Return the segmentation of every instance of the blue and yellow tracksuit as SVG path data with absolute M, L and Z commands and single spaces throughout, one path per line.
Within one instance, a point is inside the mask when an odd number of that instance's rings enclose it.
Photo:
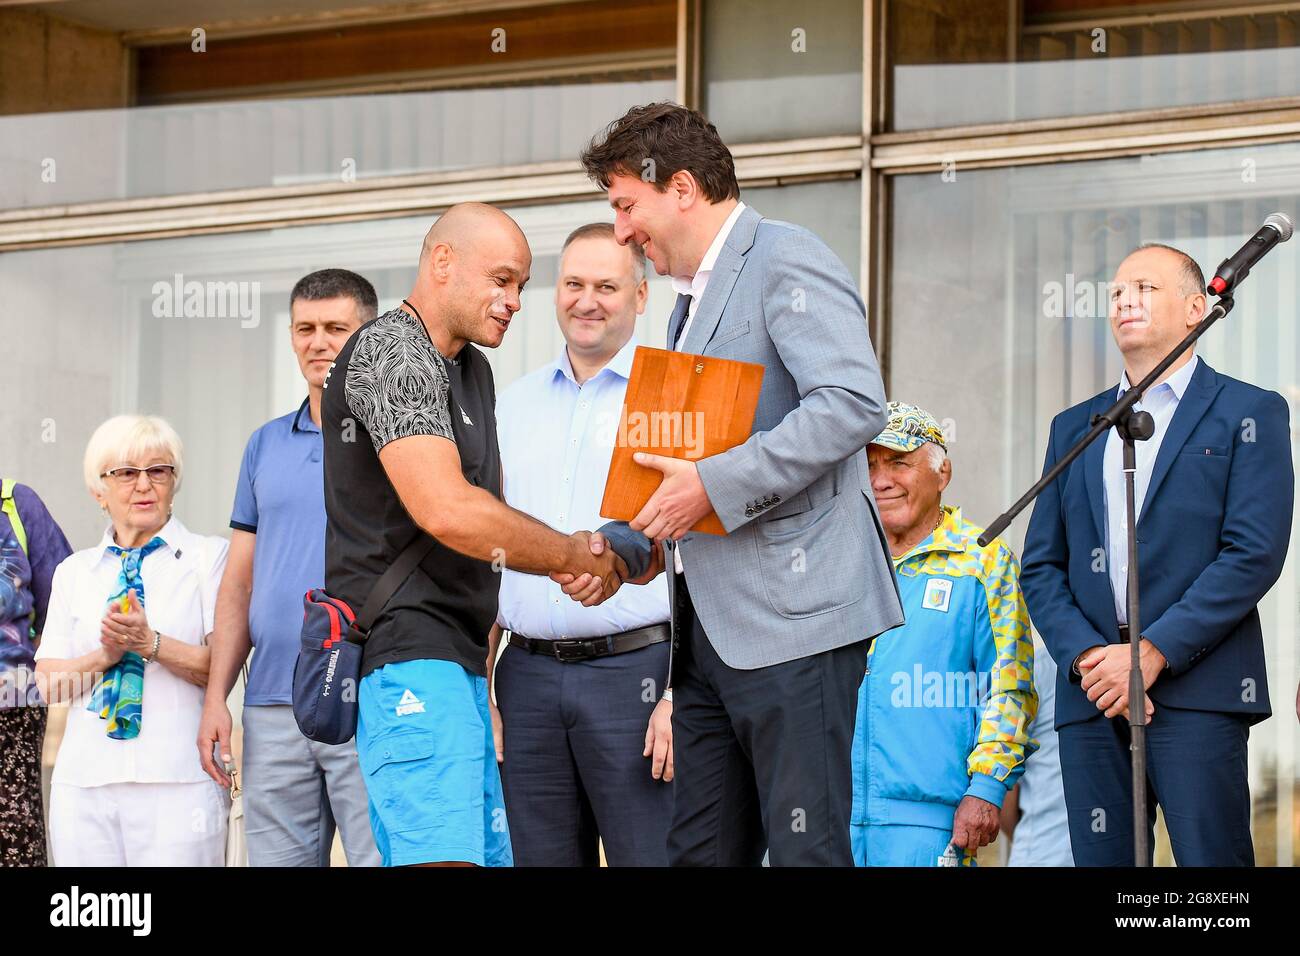
M 894 562 L 907 622 L 873 641 L 860 691 L 852 758 L 854 784 L 851 828 L 857 865 L 935 865 L 949 843 L 956 806 L 969 794 L 999 807 L 1037 745 L 1028 732 L 1039 703 L 1033 683 L 1034 649 L 1027 610 L 1019 584 L 1019 564 L 1011 550 L 999 538 L 981 549 L 976 540 L 982 529 L 962 519 L 959 508 L 947 507 L 937 531 Z M 958 856 L 958 865 L 973 865 L 973 851 Z

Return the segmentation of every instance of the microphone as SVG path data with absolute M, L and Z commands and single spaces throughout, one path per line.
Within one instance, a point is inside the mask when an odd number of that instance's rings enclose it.
M 1276 244 L 1290 239 L 1293 232 L 1293 224 L 1287 216 L 1281 213 L 1275 213 L 1268 216 L 1259 230 L 1239 251 L 1221 263 L 1207 289 L 1210 294 L 1221 296 L 1231 291 L 1236 284 L 1248 276 L 1251 268 Z

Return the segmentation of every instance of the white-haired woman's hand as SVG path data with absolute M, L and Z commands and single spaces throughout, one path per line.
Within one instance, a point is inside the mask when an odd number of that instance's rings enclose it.
M 107 649 L 117 647 L 121 653 L 133 652 L 147 659 L 152 657 L 155 646 L 156 637 L 138 600 L 135 590 L 131 588 L 126 596 L 128 609 L 125 613 L 117 603 L 112 604 L 101 623 L 101 641 Z
M 105 657 L 109 667 L 113 666 L 119 663 L 125 651 L 116 637 L 101 636 L 101 643 Z

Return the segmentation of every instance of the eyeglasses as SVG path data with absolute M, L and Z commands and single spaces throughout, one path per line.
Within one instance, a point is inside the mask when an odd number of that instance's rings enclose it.
M 100 475 L 101 478 L 112 478 L 119 484 L 125 486 L 136 484 L 139 476 L 142 471 L 146 474 L 151 484 L 158 485 L 163 484 L 174 478 L 176 469 L 174 465 L 155 465 L 144 469 L 128 466 L 124 466 L 112 469 Z

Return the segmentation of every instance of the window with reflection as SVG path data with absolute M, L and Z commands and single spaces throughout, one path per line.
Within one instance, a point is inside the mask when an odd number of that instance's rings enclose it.
M 701 32 L 702 109 L 718 129 L 724 140 L 732 144 L 860 133 L 862 129 L 863 3 L 858 0 L 802 0 L 798 5 L 781 0 L 710 0 L 703 4 Z
M 892 93 L 889 103 L 889 128 L 899 131 L 1142 110 L 1300 95 L 1300 3 L 1207 3 L 1196 0 L 1159 0 L 1135 4 L 1116 0 L 889 0 L 885 19 Z
M 946 497 L 976 523 L 986 524 L 1018 498 L 1040 473 L 1054 414 L 1119 383 L 1123 365 L 1109 331 L 1107 285 L 1123 256 L 1143 242 L 1162 242 L 1192 254 L 1209 277 L 1222 259 L 1238 249 L 1273 211 L 1300 218 L 1300 143 L 1073 163 L 960 172 L 949 182 L 936 173 L 893 179 L 889 335 L 889 398 L 920 404 L 949 426 L 954 475 Z M 1300 740 L 1293 714 L 1300 614 L 1300 524 L 1296 524 L 1284 573 L 1260 606 L 1275 716 L 1251 729 L 1250 772 L 1256 857 L 1261 866 L 1300 863 L 1296 830 L 1297 762 Z M 1300 447 L 1300 331 L 1295 320 L 1300 289 L 1300 252 L 1293 242 L 1278 246 L 1237 290 L 1235 310 L 1201 339 L 1196 352 L 1216 370 L 1282 394 L 1291 405 L 1293 455 Z M 1020 553 L 1027 515 L 1008 528 L 1006 539 Z M 1166 843 L 1157 861 L 1171 863 Z

